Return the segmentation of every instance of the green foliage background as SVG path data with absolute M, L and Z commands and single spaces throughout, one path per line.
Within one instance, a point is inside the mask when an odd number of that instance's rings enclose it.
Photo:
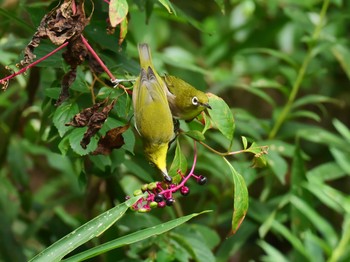
M 179 197 L 177 206 L 142 214 L 128 212 L 118 223 L 103 234 L 75 250 L 77 253 L 119 237 L 175 218 L 209 209 L 214 210 L 166 233 L 155 236 L 100 255 L 100 261 L 187 261 L 191 259 L 198 261 L 250 261 L 349 261 L 350 227 L 350 141 L 349 120 L 350 91 L 349 2 L 340 0 L 324 1 L 311 0 L 297 1 L 282 0 L 172 1 L 176 15 L 169 13 L 161 2 L 167 5 L 168 1 L 129 0 L 128 33 L 122 45 L 118 46 L 118 27 L 114 35 L 106 35 L 106 19 L 108 15 L 108 5 L 102 1 L 94 1 L 94 14 L 83 34 L 114 74 L 120 78 L 133 77 L 138 74 L 137 42 L 148 42 L 152 48 L 155 65 L 159 73 L 169 73 L 180 77 L 202 90 L 221 96 L 231 108 L 235 118 L 234 150 L 242 149 L 241 136 L 269 147 L 268 166 L 261 169 L 251 168 L 251 155 L 241 154 L 228 159 L 244 178 L 249 190 L 249 211 L 240 228 L 234 236 L 226 238 L 230 231 L 232 215 L 232 183 L 229 175 L 230 171 L 219 157 L 200 146 L 196 172 L 207 176 L 209 182 L 204 188 L 192 183 L 190 197 Z M 143 183 L 155 180 L 154 169 L 148 165 L 131 130 L 125 137 L 126 145 L 108 157 L 100 156 L 80 156 L 79 142 L 84 130 L 73 130 L 63 126 L 79 109 L 91 106 L 94 101 L 110 95 L 111 89 L 104 84 L 96 83 L 86 65 L 79 67 L 77 79 L 72 87 L 70 100 L 58 108 L 53 105 L 58 96 L 61 76 L 68 70 L 60 54 L 56 54 L 10 82 L 9 89 L 0 93 L 0 239 L 0 260 L 5 261 L 26 261 L 74 229 L 115 205 L 124 202 L 125 195 L 130 194 Z M 57 2 L 19 0 L 2 2 L 0 12 L 0 78 L 8 74 L 3 66 L 13 65 L 22 59 L 22 51 L 28 43 L 41 19 Z M 130 101 L 121 95 L 113 112 L 113 119 L 108 119 L 104 128 L 124 124 L 132 113 L 123 111 Z M 206 142 L 212 147 L 222 151 L 227 149 L 228 140 L 214 132 L 208 132 Z M 55 48 L 47 40 L 35 52 L 39 58 Z M 191 143 L 184 143 L 183 149 L 190 164 L 192 160 Z M 114 90 L 113 95 L 118 97 L 123 91 Z M 93 85 L 95 96 L 90 94 Z M 93 10 L 86 2 L 87 10 Z

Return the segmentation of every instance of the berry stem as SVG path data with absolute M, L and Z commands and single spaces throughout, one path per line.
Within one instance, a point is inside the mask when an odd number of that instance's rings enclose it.
M 90 45 L 87 40 L 82 34 L 81 37 L 84 44 L 90 52 L 92 55 L 97 61 L 103 69 L 111 79 L 111 82 L 116 81 L 116 78 L 114 76 L 107 67 L 94 50 Z
M 189 179 L 193 176 L 195 176 L 194 173 L 193 174 L 196 165 L 197 157 L 197 152 L 196 141 L 194 141 L 194 157 L 193 164 L 191 170 L 188 175 L 185 176 L 181 182 L 181 183 L 176 186 L 172 188 L 169 188 L 160 192 L 160 194 L 166 195 L 166 194 L 177 191 L 178 190 L 183 186 L 184 186 Z

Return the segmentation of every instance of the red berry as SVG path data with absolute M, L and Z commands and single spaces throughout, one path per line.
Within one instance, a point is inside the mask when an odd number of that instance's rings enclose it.
M 186 196 L 190 193 L 190 189 L 186 186 L 182 186 L 180 189 L 180 193 L 184 196 Z
M 165 201 L 161 201 L 163 202 L 159 202 L 158 205 L 159 208 L 164 208 L 166 205 Z

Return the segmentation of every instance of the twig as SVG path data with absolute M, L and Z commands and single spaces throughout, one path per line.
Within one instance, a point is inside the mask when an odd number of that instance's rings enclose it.
M 94 50 L 90 45 L 87 40 L 82 34 L 81 36 L 82 40 L 84 44 L 90 52 L 92 55 L 97 61 L 103 69 L 108 75 L 111 79 L 112 82 L 116 80 L 116 78 L 114 76 L 107 67 Z
M 311 45 L 308 51 L 300 68 L 296 79 L 294 83 L 287 102 L 275 123 L 269 134 L 269 139 L 274 138 L 291 110 L 293 103 L 295 100 L 306 72 L 308 66 L 310 62 L 313 57 L 313 50 Z M 325 0 L 321 9 L 319 22 L 316 27 L 313 33 L 312 38 L 312 45 L 318 40 L 329 4 L 329 0 Z
M 41 58 L 32 63 L 27 66 L 24 67 L 17 72 L 14 73 L 0 80 L 0 84 L 1 82 L 2 84 L 16 76 L 23 73 L 32 67 L 36 65 L 49 57 L 62 49 L 68 45 L 68 42 L 66 42 L 54 50 L 47 54 Z

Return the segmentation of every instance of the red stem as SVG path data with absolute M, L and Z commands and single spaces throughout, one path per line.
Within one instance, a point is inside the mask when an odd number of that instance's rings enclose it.
M 182 180 L 180 184 L 173 188 L 169 188 L 160 192 L 160 194 L 164 194 L 162 195 L 169 193 L 174 192 L 180 189 L 180 188 L 186 184 L 187 180 L 189 180 L 192 176 L 196 176 L 193 174 L 196 164 L 197 158 L 197 154 L 196 141 L 194 141 L 194 157 L 193 164 L 191 170 L 187 176 Z
M 82 35 L 81 36 L 82 40 L 84 44 L 90 52 L 92 55 L 97 61 L 104 70 L 108 75 L 111 79 L 112 83 L 116 79 L 113 74 L 112 74 L 104 63 L 93 49 L 89 44 L 86 38 Z
M 62 49 L 68 45 L 68 42 L 66 42 L 54 50 L 47 54 L 43 57 L 39 59 L 25 67 L 24 67 L 17 72 L 14 73 L 0 80 L 0 83 L 2 83 L 20 74 L 21 74 L 29 69 L 34 66 L 46 59 L 57 52 Z

